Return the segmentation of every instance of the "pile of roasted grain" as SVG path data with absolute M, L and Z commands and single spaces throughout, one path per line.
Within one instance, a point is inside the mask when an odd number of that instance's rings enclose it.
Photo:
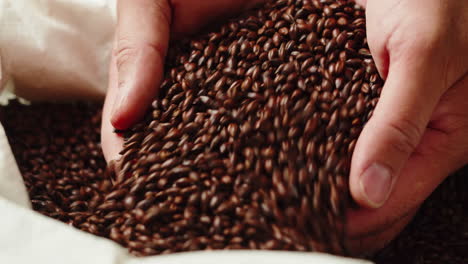
M 231 21 L 218 30 L 181 43 L 169 52 L 166 78 L 161 86 L 161 95 L 153 103 L 152 110 L 145 120 L 126 133 L 127 138 L 112 193 L 96 211 L 98 217 L 115 216 L 116 221 L 111 229 L 103 229 L 123 245 L 156 253 L 167 250 L 180 251 L 207 248 L 259 248 L 301 250 L 314 250 L 343 253 L 340 225 L 344 219 L 345 209 L 348 204 L 348 179 L 350 158 L 361 129 L 370 116 L 378 98 L 383 83 L 379 76 L 366 44 L 364 12 L 349 1 L 277 1 L 245 17 Z M 139 223 L 145 230 L 136 230 Z
M 172 46 L 166 62 L 166 77 L 147 117 L 127 133 L 121 160 L 117 163 L 117 175 L 110 174 L 103 178 L 102 172 L 90 170 L 104 167 L 95 160 L 85 161 L 87 157 L 98 155 L 97 140 L 84 130 L 76 133 L 82 137 L 66 143 L 61 135 L 35 153 L 29 144 L 24 154 L 37 155 L 25 159 L 35 171 L 29 172 L 36 181 L 27 183 L 36 208 L 86 231 L 115 240 L 136 254 L 145 255 L 187 250 L 231 248 L 313 250 L 345 254 L 342 242 L 342 230 L 346 208 L 349 204 L 348 179 L 350 160 L 357 138 L 377 102 L 383 83 L 379 77 L 366 43 L 364 11 L 349 1 L 285 0 L 272 2 L 248 15 L 229 21 L 218 29 Z M 78 156 L 69 154 L 75 143 L 78 149 L 90 144 L 94 151 L 80 151 Z M 51 124 L 66 127 L 66 116 Z M 28 143 L 38 144 L 45 141 L 35 139 L 32 133 Z M 69 168 L 65 167 L 67 157 L 74 161 Z M 55 154 L 62 144 L 67 148 Z M 64 177 L 55 183 L 50 178 Z
M 77 219 L 92 217 L 92 209 L 110 190 L 111 182 L 104 176 L 103 169 L 105 165 L 99 144 L 100 107 L 81 104 L 71 105 L 57 105 L 41 104 L 23 107 L 15 102 L 5 108 L 0 108 L 0 113 L 3 117 L 1 121 L 4 126 L 27 187 L 35 210 L 59 220 L 73 225 Z M 377 263 L 407 263 L 422 264 L 445 263 L 468 263 L 468 191 L 468 168 L 464 168 L 447 179 L 424 204 L 414 220 L 396 240 L 374 258 Z M 84 230 L 99 235 L 98 226 L 112 225 L 113 221 L 109 219 L 99 221 L 95 224 L 80 226 Z
M 111 238 L 137 255 L 149 255 L 191 250 L 228 248 L 311 250 L 345 253 L 341 237 L 345 210 L 350 201 L 347 186 L 350 160 L 356 139 L 376 104 L 383 84 L 377 73 L 366 43 L 364 12 L 349 1 L 290 0 L 274 2 L 248 15 L 225 24 L 220 29 L 180 43 L 170 50 L 166 66 L 166 78 L 161 87 L 161 92 L 144 121 L 125 133 L 127 138 L 116 173 L 105 174 L 99 143 L 99 109 L 88 105 L 72 105 L 67 112 L 60 106 L 48 105 L 25 107 L 14 104 L 5 109 L 4 122 L 35 209 L 45 214 L 97 235 Z M 398 245 L 392 252 L 402 251 Z

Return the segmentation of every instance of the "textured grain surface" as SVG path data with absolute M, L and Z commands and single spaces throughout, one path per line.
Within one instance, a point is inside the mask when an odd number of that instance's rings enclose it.
M 166 65 L 166 77 L 161 86 L 161 94 L 154 102 L 148 117 L 125 134 L 127 138 L 113 189 L 120 192 L 120 196 L 105 199 L 106 208 L 96 212 L 101 216 L 118 211 L 119 205 L 127 199 L 134 201 L 127 209 L 131 213 L 117 215 L 121 221 L 140 224 L 152 230 L 156 227 L 165 231 L 162 238 L 149 238 L 139 236 L 122 236 L 127 227 L 123 224 L 115 224 L 114 233 L 124 245 L 174 251 L 205 248 L 208 244 L 214 248 L 260 248 L 322 251 L 343 253 L 341 227 L 349 198 L 347 180 L 351 155 L 361 129 L 372 113 L 383 85 L 368 50 L 365 35 L 364 11 L 348 1 L 291 1 L 275 2 L 248 15 L 225 24 L 219 29 L 180 43 L 170 50 Z M 168 243 L 163 246 L 154 245 L 160 239 Z M 213 240 L 207 243 L 206 236 Z
M 80 213 L 75 212 L 68 206 L 71 193 L 66 191 L 70 185 L 76 185 L 86 189 L 98 190 L 109 182 L 103 180 L 102 171 L 104 161 L 98 144 L 99 136 L 99 107 L 78 105 L 46 105 L 20 106 L 13 104 L 6 108 L 0 108 L 3 118 L 2 124 L 4 125 L 33 203 L 34 209 L 46 215 L 68 223 Z M 430 197 L 424 204 L 413 221 L 397 239 L 375 257 L 376 263 L 410 263 L 421 264 L 444 263 L 468 263 L 468 191 L 468 168 L 464 168 L 447 179 Z M 73 169 L 74 164 L 85 162 L 89 167 L 85 174 L 95 174 L 95 177 L 83 177 L 83 173 L 74 183 L 69 175 L 80 175 L 80 170 Z M 77 143 L 84 135 L 95 144 L 81 145 Z M 51 176 L 45 183 L 39 176 L 42 172 Z M 91 153 L 96 150 L 97 154 L 80 157 L 81 153 Z M 85 231 L 92 232 L 97 229 L 81 227 Z M 84 207 L 80 212 L 87 212 Z
M 248 15 L 231 21 L 220 28 L 172 46 L 167 59 L 165 81 L 146 118 L 125 134 L 126 140 L 121 160 L 113 165 L 115 170 L 106 171 L 99 144 L 99 107 L 84 104 L 21 106 L 14 102 L 1 113 L 35 210 L 94 234 L 112 239 L 126 247 L 135 255 L 150 255 L 201 249 L 265 249 L 314 250 L 345 254 L 342 244 L 342 226 L 346 208 L 351 205 L 347 186 L 350 160 L 359 133 L 375 107 L 383 83 L 378 75 L 366 43 L 364 12 L 348 1 L 290 1 L 277 1 Z M 391 245 L 376 257 L 380 263 L 404 261 L 411 263 L 463 262 L 466 233 L 464 183 L 463 175 L 451 178 L 426 204 L 413 224 Z M 446 232 L 435 234 L 433 229 Z

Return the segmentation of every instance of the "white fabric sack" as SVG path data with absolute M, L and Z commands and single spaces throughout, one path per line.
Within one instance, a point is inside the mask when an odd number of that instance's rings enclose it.
M 115 22 L 115 0 L 0 0 L 0 51 L 2 64 L 0 78 L 4 84 L 9 78 L 15 80 L 16 93 L 23 97 L 38 100 L 90 98 L 103 98 L 106 88 L 107 63 L 109 59 Z
M 23 97 L 34 100 L 77 99 L 102 99 L 106 90 L 108 64 L 116 18 L 115 0 L 0 0 L 0 89 L 11 91 Z M 223 251 L 187 253 L 141 258 L 135 258 L 129 255 L 125 249 L 113 242 L 81 231 L 62 223 L 32 211 L 25 187 L 2 126 L 0 125 L 0 263 L 16 264 L 21 263 L 42 263 L 46 264 L 79 263 L 122 264 L 141 263 L 145 264 L 218 263 L 307 263 L 325 264 L 330 263 L 370 263 L 365 261 L 340 258 L 323 254 L 309 253 L 251 251 Z M 10 96 L 4 91 L 3 98 Z

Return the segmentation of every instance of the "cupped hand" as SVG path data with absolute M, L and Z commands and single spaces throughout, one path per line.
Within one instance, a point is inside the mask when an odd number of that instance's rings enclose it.
M 380 73 L 386 80 L 379 102 L 371 118 L 359 138 L 353 155 L 350 179 L 350 190 L 355 201 L 360 205 L 360 209 L 349 211 L 347 229 L 350 248 L 355 252 L 368 252 L 379 248 L 396 236 L 401 229 L 409 222 L 420 205 L 441 182 L 452 172 L 468 162 L 468 2 L 455 0 L 362 0 L 358 2 L 366 8 L 368 42 Z
M 122 138 L 113 133 L 114 129 L 126 129 L 141 119 L 157 94 L 160 82 L 162 81 L 164 61 L 170 37 L 193 33 L 210 21 L 225 17 L 258 4 L 264 0 L 208 0 L 204 1 L 194 0 L 119 0 L 117 8 L 118 12 L 118 21 L 109 73 L 109 86 L 104 106 L 101 133 L 101 139 L 104 155 L 107 161 L 119 158 L 118 154 L 122 147 Z

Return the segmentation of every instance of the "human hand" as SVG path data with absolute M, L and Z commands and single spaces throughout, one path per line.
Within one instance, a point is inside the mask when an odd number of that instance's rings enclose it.
M 421 204 L 440 183 L 452 172 L 468 162 L 468 2 L 455 0 L 359 0 L 357 2 L 366 8 L 368 42 L 380 73 L 386 80 L 380 99 L 372 117 L 364 129 L 358 141 L 353 155 L 350 179 L 350 188 L 352 197 L 362 208 L 349 211 L 347 231 L 351 251 L 362 253 L 380 248 L 397 235 L 410 220 Z
M 216 0 L 208 1 L 186 0 L 118 0 L 118 21 L 109 73 L 109 85 L 103 111 L 103 118 L 101 130 L 101 138 L 104 155 L 107 161 L 118 159 L 118 154 L 122 146 L 122 138 L 113 133 L 114 128 L 125 129 L 141 119 L 157 94 L 160 83 L 163 77 L 163 66 L 170 36 L 177 36 L 193 33 L 210 21 L 230 15 L 258 4 L 265 0 Z

